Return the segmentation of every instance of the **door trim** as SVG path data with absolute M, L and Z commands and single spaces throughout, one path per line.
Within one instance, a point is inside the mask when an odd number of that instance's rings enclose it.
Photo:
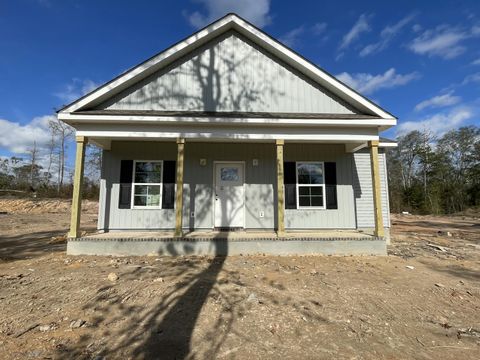
M 212 201 L 213 205 L 212 218 L 212 230 L 216 229 L 215 224 L 215 214 L 216 208 L 215 201 L 216 179 L 216 165 L 220 163 L 231 164 L 241 164 L 243 167 L 243 178 L 244 176 L 243 183 L 243 229 L 246 230 L 246 204 L 245 197 L 246 199 L 245 192 L 246 170 L 245 161 L 239 161 L 219 160 L 213 160 L 213 184 Z

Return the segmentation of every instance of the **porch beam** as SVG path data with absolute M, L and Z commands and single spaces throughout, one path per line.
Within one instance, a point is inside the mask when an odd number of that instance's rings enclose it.
M 380 237 L 384 237 L 385 235 L 383 223 L 382 207 L 381 198 L 381 190 L 380 175 L 379 162 L 378 151 L 379 141 L 369 141 L 368 145 L 370 149 L 371 169 L 372 177 L 372 184 L 374 207 L 375 233 L 375 236 Z
M 277 167 L 276 165 L 277 173 L 277 216 L 278 220 L 277 235 L 282 238 L 285 234 L 284 208 L 284 139 L 280 140 L 276 140 L 276 157 Z
M 75 167 L 73 187 L 70 230 L 68 234 L 68 238 L 76 238 L 80 236 L 81 205 L 82 199 L 83 175 L 84 171 L 85 149 L 86 145 L 88 142 L 88 138 L 83 136 L 76 136 L 76 152 Z
M 184 156 L 185 138 L 177 138 L 177 152 L 176 175 L 176 181 L 175 204 L 175 230 L 174 237 L 182 237 L 183 233 L 182 229 L 183 217 L 183 189 L 184 167 Z

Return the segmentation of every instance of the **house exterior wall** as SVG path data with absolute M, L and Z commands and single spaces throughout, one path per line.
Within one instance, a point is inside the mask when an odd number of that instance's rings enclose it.
M 292 112 L 352 114 L 359 112 L 348 104 L 256 45 L 237 32 L 231 30 L 136 84 L 114 96 L 107 101 L 97 106 L 97 109 L 126 110 L 208 111 Z
M 275 145 L 271 143 L 225 143 L 187 142 L 185 146 L 184 185 L 184 215 L 183 224 L 185 229 L 212 229 L 214 219 L 214 161 L 245 161 L 245 229 L 274 229 L 276 225 L 276 190 Z M 352 229 L 358 227 L 373 227 L 373 206 L 369 157 L 368 153 L 354 154 L 346 153 L 342 144 L 286 144 L 284 151 L 285 161 L 320 161 L 337 162 L 337 187 L 338 209 L 319 210 L 285 209 L 285 223 L 287 229 Z M 98 228 L 107 230 L 136 229 L 173 229 L 175 221 L 174 209 L 118 209 L 120 160 L 176 160 L 176 144 L 172 142 L 138 142 L 114 141 L 110 150 L 104 152 L 100 193 L 99 219 Z M 388 198 L 386 198 L 386 184 L 384 154 L 382 154 L 380 163 L 382 171 L 382 195 L 385 223 L 388 227 Z M 200 166 L 200 159 L 206 159 L 206 166 Z M 258 166 L 253 166 L 253 159 L 258 159 Z M 261 212 L 265 213 L 263 217 L 259 217 Z
M 353 160 L 352 167 L 354 171 L 353 178 L 353 186 L 355 197 L 355 204 L 357 216 L 357 228 L 375 228 L 374 218 L 373 191 L 372 187 L 371 168 L 369 149 L 363 149 L 353 154 Z M 380 148 L 379 155 L 379 159 L 381 190 L 382 212 L 383 217 L 384 227 L 390 227 L 390 217 L 388 191 L 388 185 L 386 165 L 386 158 L 384 150 Z

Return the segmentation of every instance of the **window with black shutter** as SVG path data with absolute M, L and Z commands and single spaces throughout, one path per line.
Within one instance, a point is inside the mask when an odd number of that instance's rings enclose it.
M 285 209 L 297 209 L 296 190 L 296 162 L 284 162 L 284 178 L 285 200 Z
M 176 166 L 176 161 L 164 161 L 163 178 L 163 190 L 162 205 L 162 209 L 174 209 L 175 197 L 175 188 Z
M 308 208 L 325 209 L 325 171 L 323 162 L 296 162 L 297 188 L 297 200 L 298 208 Z
M 326 209 L 338 209 L 337 194 L 337 183 L 336 162 L 325 162 L 324 166 L 325 170 L 325 176 L 326 198 Z
M 133 160 L 121 160 L 120 172 L 119 191 L 119 205 L 118 205 L 120 209 L 131 209 L 131 192 L 132 184 L 133 164 Z

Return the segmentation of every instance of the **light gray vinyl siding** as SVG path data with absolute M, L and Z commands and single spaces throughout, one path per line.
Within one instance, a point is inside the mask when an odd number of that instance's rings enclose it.
M 245 225 L 247 229 L 276 229 L 276 192 L 275 145 L 254 143 L 195 143 L 186 141 L 185 150 L 184 187 L 184 229 L 212 229 L 214 219 L 214 189 L 213 185 L 215 161 L 245 161 Z M 337 171 L 337 189 L 338 209 L 319 210 L 285 209 L 286 229 L 337 229 L 370 228 L 374 226 L 373 215 L 373 205 L 369 151 L 362 151 L 354 154 L 346 153 L 343 145 L 331 144 L 286 144 L 284 150 L 285 161 L 312 161 L 335 162 Z M 99 229 L 172 229 L 174 225 L 174 209 L 118 209 L 120 165 L 121 160 L 176 160 L 176 144 L 172 142 L 139 142 L 113 141 L 111 150 L 104 152 L 100 192 Z M 380 159 L 383 210 L 385 226 L 389 226 L 388 198 L 386 178 L 385 155 L 381 152 Z M 200 159 L 206 159 L 206 166 L 200 166 Z M 253 159 L 258 159 L 258 166 L 253 166 Z M 260 212 L 264 212 L 264 217 L 260 217 Z
M 313 161 L 336 162 L 337 176 L 337 193 L 338 209 L 313 210 L 303 209 L 285 209 L 285 224 L 287 229 L 344 229 L 355 228 L 356 223 L 355 216 L 352 180 L 352 171 L 351 164 L 352 154 L 346 153 L 343 145 L 334 144 L 328 145 L 324 144 L 320 145 L 314 144 L 285 144 L 284 157 L 285 161 Z
M 177 152 L 175 143 L 156 142 L 112 142 L 111 150 L 107 151 L 103 150 L 103 167 L 101 185 L 101 194 L 100 198 L 105 200 L 105 205 L 100 205 L 100 211 L 104 212 L 103 219 L 103 224 L 99 224 L 99 228 L 108 229 L 153 229 L 170 228 L 174 227 L 174 221 L 175 217 L 173 209 L 121 209 L 118 207 L 119 197 L 119 190 L 120 168 L 121 160 L 175 160 Z
M 354 184 L 355 202 L 357 217 L 357 228 L 374 228 L 374 213 L 373 196 L 371 170 L 370 155 L 368 149 L 364 149 L 354 154 L 352 163 Z M 390 227 L 390 220 L 386 163 L 385 153 L 382 150 L 379 154 L 379 160 L 381 187 L 382 209 L 384 227 Z
M 101 104 L 96 109 L 135 110 L 203 111 L 297 112 L 350 114 L 359 112 L 297 71 L 282 62 L 260 48 L 235 31 L 229 31 L 161 70 L 153 74 Z
M 214 203 L 213 180 L 213 161 L 245 161 L 245 222 L 246 228 L 256 229 L 273 229 L 275 220 L 274 201 L 274 189 L 273 185 L 276 178 L 274 156 L 274 144 L 186 143 L 185 150 L 184 177 L 184 215 L 183 224 L 185 228 L 204 228 L 209 229 L 213 227 L 213 211 Z M 176 144 L 163 142 L 113 142 L 111 151 L 104 151 L 103 167 L 101 185 L 101 199 L 106 203 L 100 205 L 99 229 L 174 229 L 174 210 L 154 209 L 118 209 L 120 164 L 121 160 L 176 160 Z M 200 159 L 207 159 L 207 166 L 200 166 Z M 253 159 L 258 159 L 259 166 L 253 166 Z M 264 211 L 264 217 L 260 219 L 259 212 Z

